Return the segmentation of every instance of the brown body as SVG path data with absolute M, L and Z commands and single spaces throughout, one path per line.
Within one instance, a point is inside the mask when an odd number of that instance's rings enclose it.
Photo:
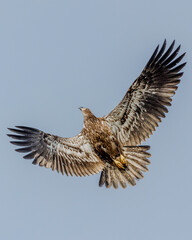
M 107 123 L 107 121 L 102 118 L 98 118 L 94 116 L 90 110 L 86 108 L 81 108 L 82 113 L 83 111 L 84 119 L 84 126 L 81 133 L 88 139 L 93 147 L 96 154 L 100 157 L 102 161 L 112 163 L 114 159 L 115 159 L 120 156 L 121 152 L 121 149 L 116 137 L 110 128 Z

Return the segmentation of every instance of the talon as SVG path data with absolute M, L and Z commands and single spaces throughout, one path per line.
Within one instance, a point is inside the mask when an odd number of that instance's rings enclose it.
M 122 163 L 118 160 L 114 160 L 115 165 L 119 168 L 124 169 L 124 167 Z
M 123 155 L 120 155 L 119 157 L 114 160 L 114 164 L 119 168 L 121 169 L 125 169 L 128 165 L 128 161 L 126 159 Z
M 125 164 L 127 168 L 128 163 L 126 159 L 123 155 L 120 155 L 120 161 L 124 166 Z

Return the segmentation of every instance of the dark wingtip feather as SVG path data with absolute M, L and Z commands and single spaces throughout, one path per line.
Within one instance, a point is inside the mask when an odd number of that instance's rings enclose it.
M 185 62 L 181 65 L 183 65 L 183 67 L 188 63 L 186 62 Z
M 167 40 L 165 38 L 162 46 L 162 48 L 164 48 L 165 49 L 167 44 Z
M 29 133 L 28 132 L 24 130 L 20 130 L 15 128 L 9 128 L 7 129 L 13 132 L 21 135 L 25 135 Z
M 186 61 L 185 63 L 181 64 L 180 65 L 176 67 L 171 69 L 170 72 L 173 73 L 177 73 L 186 65 Z
M 28 154 L 22 157 L 25 159 L 33 159 L 35 156 L 36 152 L 32 152 Z
M 10 141 L 11 144 L 18 146 L 28 146 L 32 144 L 32 142 L 28 141 Z
M 162 64 L 168 57 L 172 51 L 174 47 L 175 43 L 175 40 L 174 40 L 167 50 L 163 55 L 158 61 L 158 64 Z
M 146 68 L 148 68 L 148 66 L 152 63 L 156 56 L 159 48 L 159 45 L 157 45 L 157 46 L 151 57 L 146 65 L 145 69 Z
M 174 67 L 176 65 L 182 60 L 186 53 L 184 53 L 177 58 L 171 62 L 170 62 L 168 66 L 167 64 L 167 68 L 170 69 Z
M 165 39 L 163 44 L 161 48 L 156 56 L 153 61 L 151 65 L 153 65 L 153 63 L 154 63 L 161 57 L 165 50 L 166 46 L 166 39 Z
M 164 48 L 165 49 L 167 44 L 167 40 L 165 38 L 162 46 L 162 48 Z
M 24 140 L 31 139 L 31 137 L 29 136 L 17 135 L 11 134 L 7 134 L 7 136 L 12 138 L 15 139 L 20 140 Z
M 15 149 L 15 151 L 23 153 L 29 152 L 33 150 L 33 147 L 27 147 L 23 148 Z
M 24 130 L 28 131 L 32 132 L 30 131 L 35 132 L 39 132 L 39 130 L 35 128 L 28 127 L 24 126 L 16 126 L 14 127 Z
M 170 47 L 170 48 L 174 49 L 173 48 L 175 44 L 175 40 L 174 39 Z
M 151 147 L 148 145 L 143 145 L 141 146 L 145 148 L 145 150 L 150 150 Z
M 16 129 L 12 128 L 6 128 L 10 131 L 14 131 Z

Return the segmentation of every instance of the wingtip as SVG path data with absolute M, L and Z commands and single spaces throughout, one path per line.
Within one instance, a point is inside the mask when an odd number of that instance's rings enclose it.
M 151 147 L 148 145 L 142 145 L 142 147 L 144 147 L 146 151 L 150 150 Z
M 16 126 L 12 127 L 14 128 L 6 128 L 11 131 L 15 129 L 15 128 L 19 128 Z
M 23 131 L 28 131 L 37 132 L 41 131 L 39 129 L 25 126 L 14 126 L 17 128 Z
M 17 152 L 21 152 L 19 150 L 21 149 L 13 149 Z
M 156 52 L 157 53 L 159 49 L 159 46 L 161 45 L 158 44 L 154 52 Z
M 170 48 L 173 48 L 175 44 L 175 40 L 173 40 L 173 42 L 171 44 Z
M 179 52 L 180 48 L 181 48 L 181 44 L 177 47 L 176 51 Z
M 14 132 L 16 130 L 13 128 L 7 128 L 8 130 Z
M 22 126 L 15 126 L 15 128 L 24 129 L 28 127 Z
M 183 58 L 186 54 L 186 52 L 184 52 L 180 57 L 182 61 Z M 185 61 L 185 63 L 186 63 L 186 62 Z

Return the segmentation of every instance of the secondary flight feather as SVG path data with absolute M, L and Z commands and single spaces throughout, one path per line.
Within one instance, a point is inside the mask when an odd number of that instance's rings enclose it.
M 21 147 L 15 150 L 25 154 L 24 159 L 33 159 L 33 163 L 62 173 L 68 175 L 84 176 L 101 172 L 99 186 L 102 186 L 118 188 L 119 185 L 124 188 L 129 184 L 133 186 L 136 184 L 136 180 L 143 178 L 143 172 L 148 171 L 147 165 L 150 164 L 149 157 L 150 157 L 149 146 L 139 145 L 151 135 L 168 111 L 167 106 L 171 106 L 172 96 L 174 95 L 181 78 L 183 74 L 182 69 L 186 63 L 180 63 L 186 53 L 177 56 L 180 50 L 180 45 L 174 50 L 175 40 L 166 50 L 166 39 L 161 48 L 157 47 L 139 77 L 133 83 L 126 93 L 122 100 L 110 113 L 103 117 L 98 118 L 87 108 L 80 108 L 84 117 L 84 125 L 81 133 L 74 137 L 70 138 L 64 138 L 49 134 L 34 128 L 19 126 L 9 129 L 13 133 L 7 135 L 15 140 L 10 143 Z

